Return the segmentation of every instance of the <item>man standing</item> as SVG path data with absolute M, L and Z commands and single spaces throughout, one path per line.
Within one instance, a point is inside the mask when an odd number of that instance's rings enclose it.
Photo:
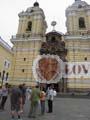
M 45 111 L 45 104 L 46 96 L 45 89 L 43 88 L 41 88 L 40 94 L 40 98 L 41 110 L 41 115 L 44 115 Z
M 12 120 L 14 120 L 15 116 L 16 114 L 18 118 L 18 120 L 21 120 L 21 116 L 20 116 L 23 110 L 23 106 L 22 101 L 23 101 L 22 96 L 21 85 L 18 87 L 16 87 L 12 88 L 10 97 L 11 107 L 11 112 Z
M 35 86 L 37 87 L 33 87 L 32 90 L 30 99 L 31 101 L 30 111 L 28 117 L 31 118 L 36 118 L 37 110 L 40 98 L 40 91 L 39 86 Z
M 53 111 L 53 99 L 55 94 L 53 89 L 51 85 L 47 91 L 47 95 L 48 103 L 48 113 L 52 113 Z
M 20 85 L 20 89 L 22 92 L 22 103 L 24 109 L 24 106 L 26 98 L 26 87 L 25 83 L 24 83 Z

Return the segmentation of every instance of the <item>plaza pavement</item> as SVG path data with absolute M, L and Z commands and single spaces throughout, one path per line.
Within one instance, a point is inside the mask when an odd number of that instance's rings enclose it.
M 38 115 L 38 116 L 35 120 L 90 120 L 90 99 L 82 98 L 62 98 L 58 97 L 60 98 L 55 98 L 54 101 L 54 109 L 53 113 L 45 113 L 45 115 L 43 116 Z M 5 110 L 5 111 L 0 112 L 0 120 L 10 120 L 10 107 L 9 98 L 6 103 Z M 28 118 L 27 115 L 28 117 L 29 107 L 29 102 L 27 99 L 24 110 L 24 114 L 22 116 L 23 120 L 33 120 L 35 119 Z M 47 107 L 47 102 L 46 105 Z

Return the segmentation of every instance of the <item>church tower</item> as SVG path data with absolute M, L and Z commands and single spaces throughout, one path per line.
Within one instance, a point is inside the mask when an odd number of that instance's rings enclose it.
M 11 80 L 12 84 L 16 84 L 25 83 L 28 85 L 34 85 L 35 82 L 33 77 L 32 70 L 33 61 L 39 53 L 39 51 L 41 47 L 41 44 L 44 40 L 45 42 L 45 34 L 47 26 L 47 24 L 45 20 L 45 16 L 43 10 L 39 7 L 39 3 L 38 2 L 34 2 L 33 7 L 26 8 L 28 9 L 19 13 L 19 22 L 17 34 L 14 36 L 12 36 L 11 41 L 14 44 L 13 49 L 14 55 L 12 71 L 12 75 Z
M 90 31 L 90 7 L 86 2 L 79 0 L 75 0 L 75 2 L 71 5 L 73 6 L 68 7 L 66 11 L 66 15 L 67 19 L 66 24 L 67 28 L 67 32 L 70 34 L 75 34 L 73 35 L 77 34 L 81 35 L 86 34 L 89 29 Z
M 85 63 L 90 61 L 90 5 L 88 5 L 85 1 L 79 0 L 75 0 L 75 2 L 70 6 L 66 9 L 66 22 L 67 32 L 65 36 L 65 38 L 66 48 L 68 49 L 67 58 L 68 62 L 85 62 Z M 68 89 L 79 90 L 88 90 L 90 87 L 90 78 L 84 78 L 83 76 L 81 77 L 76 76 L 77 78 L 73 77 L 75 78 L 69 78 L 68 81 Z
M 75 61 L 79 62 L 87 60 L 89 61 L 90 59 L 90 5 L 89 5 L 84 1 L 79 0 L 75 0 L 75 2 L 70 6 L 66 9 L 66 22 L 67 32 L 65 37 L 66 41 L 66 43 L 68 50 L 68 60 L 71 61 Z

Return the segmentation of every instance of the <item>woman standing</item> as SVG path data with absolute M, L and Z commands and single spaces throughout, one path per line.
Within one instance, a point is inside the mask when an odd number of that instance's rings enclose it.
M 45 111 L 45 104 L 46 94 L 44 89 L 43 87 L 40 93 L 40 98 L 41 110 L 41 115 L 44 115 Z

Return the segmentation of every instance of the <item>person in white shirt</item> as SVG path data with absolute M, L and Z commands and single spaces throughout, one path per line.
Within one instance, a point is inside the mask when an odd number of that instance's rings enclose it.
M 2 88 L 2 99 L 0 105 L 0 109 L 3 110 L 4 110 L 5 104 L 8 97 L 8 83 L 6 83 Z
M 54 90 L 53 89 L 51 85 L 47 91 L 47 95 L 48 103 L 48 113 L 52 113 L 53 111 L 53 100 L 55 95 L 56 97 L 56 91 Z
M 32 90 L 29 86 L 26 90 L 26 96 L 29 101 L 30 99 Z

